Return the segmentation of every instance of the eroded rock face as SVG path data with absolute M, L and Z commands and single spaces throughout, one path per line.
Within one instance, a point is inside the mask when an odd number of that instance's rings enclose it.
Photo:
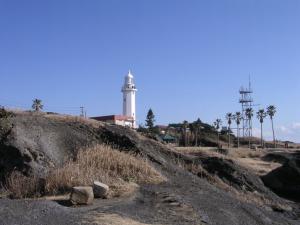
M 87 122 L 78 120 L 74 117 L 70 117 L 59 115 L 55 116 L 39 113 L 22 112 L 17 114 L 13 117 L 5 120 L 5 123 L 0 124 L 0 183 L 4 181 L 4 177 L 14 170 L 20 171 L 24 174 L 34 174 L 39 177 L 43 178 L 51 168 L 60 167 L 68 160 L 75 157 L 78 151 L 94 145 L 106 143 L 117 147 L 123 151 L 128 151 L 143 155 L 149 159 L 159 164 L 163 164 L 166 162 L 165 157 L 171 160 L 173 156 L 165 151 L 167 147 L 155 141 L 142 137 L 135 131 L 128 128 L 106 124 L 90 120 Z
M 257 176 L 253 174 L 246 169 L 236 164 L 231 160 L 214 157 L 208 158 L 202 158 L 200 163 L 205 170 L 211 174 L 217 176 L 221 179 L 226 183 L 234 188 L 239 191 L 258 192 L 264 194 L 264 195 L 274 199 L 279 199 L 276 195 L 267 188 L 265 186 L 261 179 Z
M 296 155 L 294 159 L 291 159 L 282 166 L 272 171 L 266 175 L 262 177 L 262 179 L 265 185 L 271 189 L 280 196 L 288 198 L 292 200 L 300 201 L 300 155 L 298 155 L 298 158 Z
M 94 198 L 93 189 L 92 187 L 87 187 L 82 186 L 78 187 L 73 187 L 72 190 L 70 198 L 71 203 L 75 205 L 89 205 L 93 203 Z
M 109 188 L 109 186 L 105 184 L 98 181 L 94 181 L 93 186 L 94 197 L 97 198 L 106 198 L 108 194 Z
M 83 123 L 62 118 L 51 118 L 44 114 L 28 113 L 20 113 L 11 118 L 3 119 L 0 122 L 0 182 L 6 174 L 8 174 L 13 170 L 18 170 L 25 174 L 36 174 L 39 176 L 43 176 L 50 168 L 60 166 L 68 159 L 74 157 L 79 149 L 94 144 L 101 143 L 101 139 L 96 128 Z

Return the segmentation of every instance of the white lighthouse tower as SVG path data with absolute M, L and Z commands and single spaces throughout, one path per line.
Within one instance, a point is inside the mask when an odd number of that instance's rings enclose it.
M 123 115 L 134 118 L 133 119 L 133 123 L 132 124 L 133 128 L 136 128 L 136 104 L 135 97 L 137 89 L 136 88 L 134 82 L 133 76 L 129 70 L 128 74 L 125 76 L 125 80 L 124 85 L 122 88 L 123 96 Z

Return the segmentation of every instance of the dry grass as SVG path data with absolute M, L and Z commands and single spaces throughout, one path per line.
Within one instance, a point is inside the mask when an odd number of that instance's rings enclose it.
M 65 122 L 77 122 L 85 124 L 91 126 L 95 128 L 100 128 L 98 127 L 103 126 L 103 122 L 98 121 L 93 119 L 81 117 L 80 116 L 68 115 L 64 114 L 48 113 L 40 111 L 40 112 L 29 111 L 25 111 L 21 109 L 5 109 L 8 111 L 13 113 L 17 115 L 38 115 L 58 121 Z
M 45 114 L 44 116 L 48 118 L 49 118 L 53 119 L 57 121 L 68 122 L 77 122 L 85 124 L 91 126 L 95 128 L 100 128 L 98 127 L 103 126 L 103 122 L 98 121 L 93 119 L 86 118 L 78 116 L 67 115 L 57 114 Z
M 227 156 L 233 158 L 259 158 L 265 155 L 266 153 L 266 151 L 262 149 L 256 150 L 254 150 L 246 148 L 240 148 L 238 149 L 232 148 L 228 150 L 228 152 Z
M 42 189 L 40 179 L 34 176 L 29 177 L 25 176 L 21 173 L 18 171 L 13 171 L 10 176 L 6 179 L 6 191 L 11 197 L 16 198 L 23 198 L 36 197 L 40 196 L 40 194 Z
M 121 152 L 108 146 L 102 145 L 98 145 L 94 147 L 80 150 L 75 160 L 70 160 L 61 168 L 57 168 L 49 172 L 45 179 L 39 179 L 35 177 L 27 177 L 18 172 L 13 172 L 7 179 L 7 187 L 13 198 L 39 197 L 43 194 L 50 195 L 63 194 L 69 192 L 73 186 L 90 185 L 96 180 L 105 183 L 110 186 L 110 190 L 109 197 L 123 196 L 132 192 L 137 188 L 137 184 L 150 183 L 159 183 L 165 180 L 144 158 Z
M 266 154 L 266 150 L 253 150 L 246 148 L 238 148 L 240 149 L 234 148 L 226 149 L 226 155 L 219 152 L 217 148 L 213 147 L 176 147 L 175 150 L 180 153 L 191 155 L 205 155 L 210 157 L 235 158 L 254 158 L 261 157 Z
M 196 147 L 188 147 L 184 148 L 176 148 L 176 151 L 185 154 L 198 157 L 198 156 L 209 157 L 216 157 L 224 159 L 231 160 L 238 164 L 242 167 L 247 169 L 259 176 L 264 175 L 282 165 L 280 163 L 263 161 L 262 157 L 268 153 L 267 150 L 253 150 L 245 148 L 241 148 L 237 149 L 235 148 L 231 148 L 226 150 L 226 155 L 219 152 L 216 148 Z
M 70 161 L 63 167 L 52 171 L 46 179 L 46 186 L 45 191 L 49 194 L 56 194 L 68 191 L 71 187 L 81 185 L 91 185 L 93 181 L 98 180 L 110 186 L 112 190 L 111 195 L 114 196 L 122 195 L 122 193 L 126 193 L 131 190 L 133 186 L 129 183 L 135 183 L 139 184 L 146 183 L 158 183 L 164 180 L 160 174 L 144 159 L 139 156 L 135 156 L 121 152 L 108 146 L 100 145 L 84 150 L 80 150 L 75 161 Z
M 245 168 L 246 168 L 251 171 L 255 174 L 259 176 L 261 176 L 265 175 L 271 171 L 281 166 L 282 164 L 275 162 L 268 162 L 264 161 L 259 158 L 237 158 L 236 161 L 236 163 Z
M 227 156 L 218 152 L 217 153 L 217 148 L 205 147 L 177 147 L 173 148 L 173 150 L 178 153 L 190 156 L 197 157 L 195 158 L 203 156 L 204 157 L 214 157 L 223 158 L 227 158 Z

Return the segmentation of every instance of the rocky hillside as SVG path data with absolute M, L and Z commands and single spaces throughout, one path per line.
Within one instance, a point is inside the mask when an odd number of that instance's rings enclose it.
M 208 157 L 193 157 L 179 153 L 164 145 L 140 135 L 135 131 L 123 127 L 105 124 L 76 117 L 19 112 L 7 118 L 0 118 L 0 156 L 1 182 L 5 184 L 5 177 L 14 170 L 18 170 L 27 175 L 34 174 L 41 177 L 45 176 L 51 168 L 59 167 L 86 147 L 103 143 L 113 146 L 121 151 L 146 157 L 153 167 L 166 178 L 165 182 L 158 184 L 149 184 L 141 185 L 138 191 L 129 197 L 96 201 L 93 206 L 78 208 L 67 207 L 55 202 L 43 200 L 11 200 L 6 198 L 0 199 L 0 218 L 7 218 L 3 224 L 7 225 L 14 224 L 47 224 L 170 224 L 228 224 L 235 225 L 276 224 L 280 225 L 289 224 L 299 224 L 299 208 L 295 203 L 287 201 L 279 197 L 265 187 L 261 179 L 250 171 L 237 165 L 232 161 L 220 158 Z

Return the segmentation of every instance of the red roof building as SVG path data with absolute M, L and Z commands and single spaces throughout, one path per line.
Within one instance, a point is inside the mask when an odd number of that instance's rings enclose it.
M 133 127 L 134 122 L 134 118 L 132 117 L 121 115 L 109 115 L 107 116 L 91 117 L 91 119 L 95 119 L 95 120 L 104 122 L 112 124 L 124 126 Z

